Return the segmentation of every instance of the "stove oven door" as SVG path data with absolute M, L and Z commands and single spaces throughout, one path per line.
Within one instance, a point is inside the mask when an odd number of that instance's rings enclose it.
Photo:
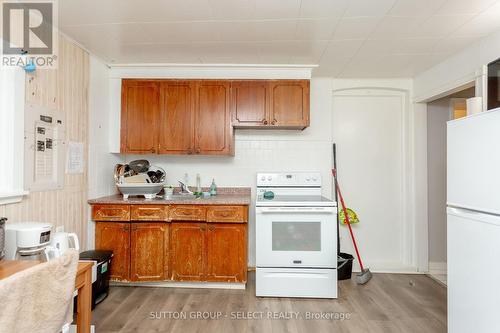
M 337 263 L 336 244 L 336 207 L 256 207 L 256 259 L 257 267 L 303 267 L 326 268 L 335 268 Z

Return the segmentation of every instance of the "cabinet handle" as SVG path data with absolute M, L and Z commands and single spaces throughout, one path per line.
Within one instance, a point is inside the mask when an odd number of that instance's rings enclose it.
M 271 124 L 274 125 L 275 125 L 277 121 L 278 120 L 274 119 Z
M 189 148 L 191 149 L 188 149 L 187 153 L 189 154 L 193 154 L 193 149 Z
M 204 226 L 200 226 L 200 230 L 203 231 L 207 230 L 206 229 L 206 227 Z
M 154 149 L 153 147 L 151 150 L 151 153 L 155 153 L 156 151 L 155 147 Z
M 199 147 L 196 149 L 196 153 L 199 154 L 200 154 L 201 150 Z
M 268 122 L 265 118 L 263 121 L 264 126 L 265 125 L 269 124 L 268 123 Z
M 123 231 L 127 232 L 128 230 L 128 228 L 127 227 L 123 227 Z

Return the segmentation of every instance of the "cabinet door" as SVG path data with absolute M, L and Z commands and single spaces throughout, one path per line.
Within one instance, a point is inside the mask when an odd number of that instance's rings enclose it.
M 113 251 L 113 256 L 111 265 L 110 276 L 111 280 L 124 281 L 128 281 L 130 278 L 130 223 L 106 222 L 97 222 L 95 233 L 96 237 L 95 246 L 97 250 L 109 250 Z
M 159 153 L 164 154 L 192 154 L 194 151 L 194 91 L 195 89 L 193 81 L 166 81 L 161 83 L 160 87 L 160 102 L 159 147 Z
M 217 223 L 219 224 L 209 224 L 207 235 L 207 281 L 234 282 L 246 282 L 247 276 L 246 241 L 246 224 Z
M 206 228 L 206 223 L 186 222 L 188 223 L 172 223 L 171 228 L 170 249 L 172 278 L 176 281 L 205 281 L 205 262 L 206 244 L 205 240 Z
M 198 81 L 197 86 L 196 103 L 195 150 L 195 154 L 218 155 L 230 155 L 234 153 L 233 149 L 234 141 L 230 115 L 230 85 L 229 81 L 208 81 Z
M 270 104 L 271 116 L 269 120 L 271 125 L 276 126 L 294 128 L 304 128 L 309 126 L 309 80 L 278 80 L 270 82 Z
M 122 80 L 122 102 L 121 125 L 121 153 L 134 153 L 138 154 L 151 153 L 156 153 L 158 146 L 158 130 L 159 104 L 159 82 L 143 80 Z
M 232 120 L 233 126 L 240 127 L 253 127 L 264 126 L 268 124 L 268 107 L 269 103 L 268 88 L 268 83 L 264 79 L 259 81 L 233 81 L 231 84 L 231 102 Z
M 131 223 L 131 281 L 157 281 L 166 280 L 168 276 L 168 223 Z

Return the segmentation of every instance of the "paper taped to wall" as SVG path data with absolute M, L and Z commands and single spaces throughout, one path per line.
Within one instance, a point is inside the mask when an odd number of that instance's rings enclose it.
M 84 144 L 80 142 L 68 142 L 67 158 L 66 169 L 66 173 L 71 174 L 80 174 L 84 172 Z

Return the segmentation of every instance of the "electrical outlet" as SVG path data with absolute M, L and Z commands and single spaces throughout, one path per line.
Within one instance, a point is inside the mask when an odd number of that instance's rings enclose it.
M 56 232 L 64 232 L 64 226 L 57 226 L 56 228 Z

